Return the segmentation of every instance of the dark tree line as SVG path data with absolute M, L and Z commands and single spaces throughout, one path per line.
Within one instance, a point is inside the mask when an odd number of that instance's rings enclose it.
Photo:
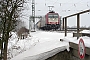
M 25 0 L 0 0 L 0 51 L 1 49 L 0 53 L 1 52 L 0 56 L 0 60 L 7 60 L 7 50 L 8 44 L 8 40 L 10 37 L 11 36 L 10 33 L 14 28 L 15 30 L 16 23 L 18 20 L 19 14 L 17 14 L 21 11 L 21 7 L 23 7 L 24 1 Z

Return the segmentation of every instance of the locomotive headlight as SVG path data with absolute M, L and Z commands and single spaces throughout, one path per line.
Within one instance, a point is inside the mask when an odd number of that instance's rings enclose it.
M 50 18 L 49 19 L 50 21 Z
M 52 19 L 55 20 L 55 18 Z

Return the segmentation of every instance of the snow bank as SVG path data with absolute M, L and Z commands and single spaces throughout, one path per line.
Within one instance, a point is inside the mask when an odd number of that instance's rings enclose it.
M 35 45 L 38 41 L 38 38 L 36 37 L 31 36 L 33 37 L 29 37 L 25 39 L 18 39 L 17 34 L 15 32 L 11 32 L 12 35 L 10 39 L 9 38 L 8 49 L 8 60 L 9 60 L 14 57 L 23 52 L 29 49 Z
M 85 46 L 90 48 L 90 37 L 84 36 L 82 37 L 81 36 L 78 40 L 78 44 L 80 39 L 81 37 L 83 39 Z
M 49 42 L 39 43 L 29 50 L 24 52 L 21 54 L 20 54 L 17 56 L 11 59 L 12 60 L 43 60 L 48 58 L 54 55 L 59 52 L 64 50 L 68 48 L 69 50 L 69 44 L 65 42 L 55 41 L 47 41 Z M 20 57 L 20 58 L 19 59 L 19 57 Z
M 56 54 L 57 53 L 66 49 L 69 51 L 69 43 L 67 42 L 60 42 L 60 38 L 64 38 L 64 33 L 53 32 L 49 32 L 45 31 L 47 32 L 43 31 L 38 31 L 30 33 L 31 35 L 31 40 L 29 36 L 26 40 L 25 38 L 26 41 L 20 40 L 16 45 L 16 46 L 20 46 L 24 48 L 25 49 L 27 50 L 18 55 L 13 57 L 11 60 L 41 60 L 39 59 L 43 60 L 48 58 L 51 57 L 51 56 Z M 28 45 L 30 48 L 31 49 L 27 49 Z M 73 34 L 70 34 L 67 36 L 71 36 Z M 27 39 L 30 40 L 30 44 L 29 41 L 27 41 Z M 33 47 L 31 47 L 29 46 L 33 45 Z M 23 44 L 25 45 L 22 45 Z
M 63 40 L 68 42 L 72 42 L 78 44 L 79 44 L 79 40 L 82 38 L 85 44 L 85 46 L 90 48 L 90 37 L 86 36 L 82 36 L 77 39 L 77 37 L 64 37 Z M 81 31 L 81 33 L 86 33 L 90 34 L 90 30 L 85 30 Z
M 90 37 L 84 36 L 82 37 L 79 37 L 77 41 L 77 38 L 78 37 L 72 37 L 70 38 L 66 37 L 62 39 L 67 42 L 72 42 L 78 44 L 79 44 L 79 42 L 80 38 L 82 38 L 84 42 L 85 46 L 90 48 Z
M 90 34 L 90 30 L 84 30 L 79 33 L 86 33 Z
M 44 60 L 60 52 L 65 50 L 66 49 L 65 46 L 61 46 L 63 47 L 59 47 L 54 49 L 50 51 L 45 52 L 34 56 L 25 57 L 23 60 Z

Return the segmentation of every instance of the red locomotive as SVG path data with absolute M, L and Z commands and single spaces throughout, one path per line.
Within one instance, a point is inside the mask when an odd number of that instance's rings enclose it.
M 59 28 L 60 28 L 60 19 L 59 14 L 54 12 L 55 11 L 52 11 L 48 13 L 43 17 L 42 18 L 37 24 L 37 26 L 39 29 L 48 30 L 55 29 L 55 30 Z

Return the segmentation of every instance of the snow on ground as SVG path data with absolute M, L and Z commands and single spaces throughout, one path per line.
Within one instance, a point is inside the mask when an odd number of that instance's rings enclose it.
M 64 50 L 68 47 L 69 47 L 68 43 L 63 42 L 65 43 L 63 43 L 58 41 L 59 42 L 55 41 L 47 41 L 49 42 L 37 43 L 37 45 L 36 45 L 30 49 L 26 51 L 21 54 L 20 54 L 17 56 L 11 59 L 12 60 L 42 60 L 47 58 L 50 57 L 51 54 L 51 56 L 59 52 Z M 57 49 L 56 50 L 56 48 L 57 48 Z
M 33 35 L 35 37 L 39 38 L 39 42 L 43 42 L 46 41 L 44 42 L 49 41 L 56 40 L 60 41 L 61 38 L 64 38 L 65 34 L 63 33 L 59 33 L 55 31 L 54 32 L 52 31 L 53 32 L 47 31 L 38 31 L 30 34 Z M 68 36 L 66 37 L 71 37 L 72 35 L 72 33 L 68 33 Z
M 81 31 L 81 33 L 86 33 L 90 34 L 90 30 L 85 30 Z
M 31 37 L 27 36 L 29 37 L 25 39 L 18 39 L 17 35 L 15 34 L 17 33 L 12 32 L 12 36 L 9 40 L 8 47 L 8 60 L 9 60 L 15 56 L 16 56 L 21 53 L 29 49 L 35 45 L 38 41 L 39 40 L 35 37 Z
M 84 42 L 85 46 L 90 48 L 90 37 L 86 36 L 82 36 L 77 39 L 77 37 L 64 37 L 63 40 L 68 42 L 72 42 L 78 44 L 79 44 L 79 40 L 82 38 Z M 79 33 L 86 33 L 90 34 L 90 30 L 84 30 Z
M 30 33 L 31 37 L 27 37 L 29 38 L 22 40 L 18 40 L 20 41 L 16 40 L 18 41 L 17 44 L 15 44 L 13 45 L 17 47 L 17 49 L 12 49 L 11 54 L 12 52 L 13 58 L 10 60 L 37 60 L 37 59 L 41 60 L 39 59 L 43 60 L 51 56 L 56 54 L 57 53 L 66 49 L 69 51 L 69 44 L 66 42 L 60 42 L 60 39 L 63 38 L 64 38 L 64 33 L 53 32 L 47 31 L 35 31 L 37 32 L 32 32 Z M 68 33 L 68 37 L 71 37 L 72 35 L 72 33 Z
M 30 33 L 31 37 L 27 37 L 29 38 L 22 40 L 18 40 L 16 37 L 16 40 L 12 39 L 10 39 L 13 44 L 13 46 L 15 46 L 19 49 L 13 49 L 9 52 L 13 53 L 10 55 L 13 55 L 13 57 L 11 56 L 9 56 L 13 58 L 10 60 L 45 60 L 47 58 L 52 56 L 61 51 L 64 51 L 66 48 L 69 52 L 69 43 L 67 42 L 73 42 L 77 44 L 79 43 L 80 38 L 82 38 L 84 40 L 85 44 L 86 47 L 90 47 L 89 41 L 90 43 L 90 37 L 84 36 L 80 37 L 77 41 L 77 37 L 72 37 L 72 33 L 68 33 L 66 37 L 63 35 L 66 33 L 61 33 L 53 31 L 52 32 L 48 31 L 35 31 L 37 32 L 32 32 Z M 85 31 L 82 31 L 82 33 L 87 33 L 86 29 Z M 63 43 L 62 41 L 61 43 L 60 39 L 64 39 Z M 10 43 L 9 45 L 9 49 L 11 47 Z M 13 42 L 18 42 L 16 43 Z

